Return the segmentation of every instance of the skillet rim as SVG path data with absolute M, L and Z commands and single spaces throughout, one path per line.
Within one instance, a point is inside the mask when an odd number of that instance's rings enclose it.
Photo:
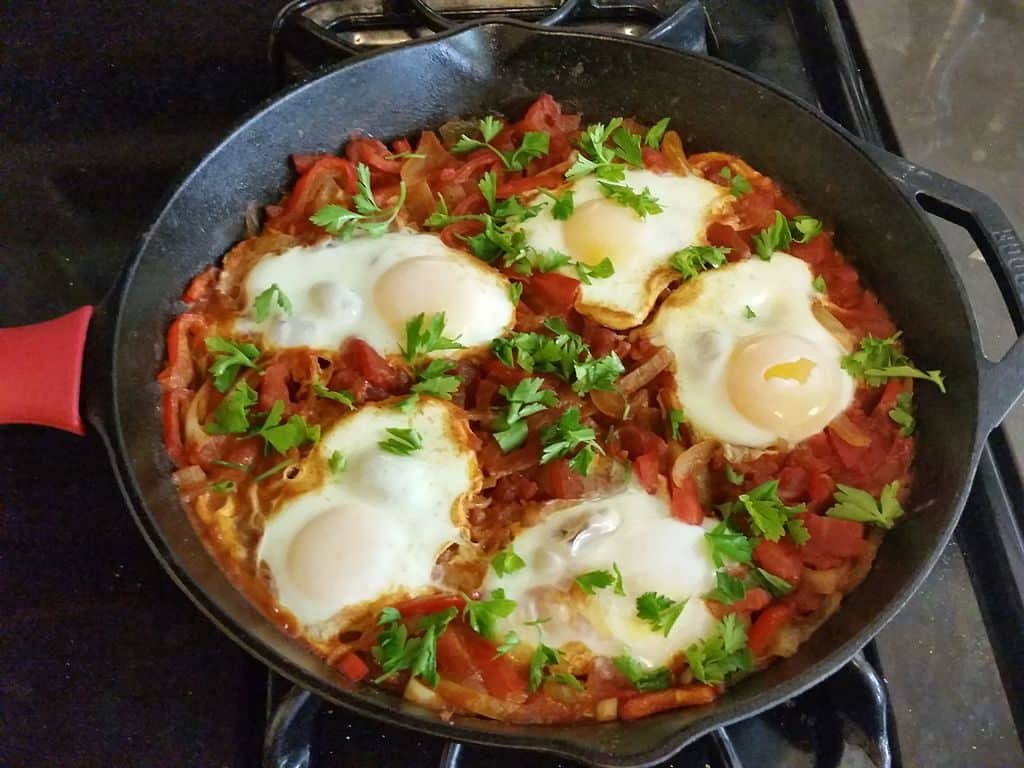
M 527 726 L 524 733 L 508 733 L 482 727 L 495 721 L 463 716 L 445 724 L 430 710 L 413 709 L 395 695 L 378 701 L 359 693 L 361 686 L 349 690 L 294 665 L 229 616 L 212 595 L 192 578 L 165 541 L 161 528 L 148 508 L 128 458 L 120 406 L 117 350 L 126 331 L 122 323 L 135 275 L 152 238 L 179 196 L 228 143 L 267 113 L 278 108 L 291 97 L 338 72 L 404 49 L 446 44 L 459 37 L 490 28 L 500 32 L 511 29 L 533 36 L 591 39 L 699 61 L 700 66 L 718 68 L 745 79 L 783 99 L 824 125 L 866 160 L 881 175 L 928 233 L 957 291 L 961 305 L 970 321 L 968 329 L 978 383 L 977 361 L 983 359 L 978 331 L 963 284 L 947 251 L 922 207 L 875 158 L 880 150 L 857 137 L 824 113 L 760 76 L 713 57 L 645 41 L 605 34 L 541 27 L 517 20 L 500 18 L 468 23 L 418 41 L 355 56 L 338 65 L 320 70 L 304 80 L 269 97 L 235 123 L 201 159 L 182 174 L 164 198 L 146 230 L 141 235 L 134 254 L 111 293 L 113 335 L 109 350 L 111 375 L 108 401 L 100 412 L 108 416 L 111 429 L 99 428 L 111 457 L 118 483 L 141 533 L 167 574 L 213 624 L 246 652 L 289 681 L 359 715 L 450 740 L 556 754 L 609 768 L 644 768 L 670 758 L 688 744 L 714 730 L 754 716 L 808 690 L 846 665 L 903 607 L 930 574 L 958 524 L 979 460 L 979 448 L 986 437 L 979 424 L 972 432 L 969 460 L 960 489 L 953 500 L 951 514 L 935 548 L 906 585 L 852 638 L 783 683 L 738 702 L 722 701 L 714 711 L 666 736 L 659 746 L 637 752 L 605 752 L 592 749 L 584 738 L 576 740 L 550 735 L 544 726 Z

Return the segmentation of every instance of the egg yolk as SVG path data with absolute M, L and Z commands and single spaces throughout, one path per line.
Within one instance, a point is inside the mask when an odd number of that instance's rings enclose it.
M 509 317 L 511 312 L 505 287 L 496 280 L 487 280 L 480 270 L 470 266 L 430 257 L 420 257 L 399 262 L 392 266 L 377 279 L 374 289 L 374 299 L 377 310 L 399 339 L 404 339 L 404 330 L 407 320 L 421 313 L 428 317 L 441 312 L 445 313 L 446 336 L 453 338 L 460 336 L 477 337 L 476 328 L 491 329 L 496 312 L 507 306 Z
M 822 430 L 836 414 L 840 392 L 840 381 L 837 361 L 826 356 L 809 341 L 793 334 L 778 333 L 757 335 L 743 340 L 736 345 L 728 361 L 725 377 L 727 392 L 736 410 L 754 424 L 791 441 L 801 440 Z
M 564 223 L 565 243 L 570 255 L 577 261 L 593 266 L 608 258 L 614 263 L 619 263 L 636 247 L 636 243 L 643 238 L 643 222 L 632 209 L 606 199 L 593 199 L 574 209 L 573 215 Z

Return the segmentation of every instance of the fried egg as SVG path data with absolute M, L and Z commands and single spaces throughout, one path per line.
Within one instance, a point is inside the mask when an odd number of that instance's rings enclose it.
M 485 592 L 500 588 L 518 604 L 501 630 L 514 629 L 526 642 L 535 636 L 536 629 L 527 622 L 545 621 L 540 626 L 544 643 L 557 648 L 571 642 L 584 643 L 594 654 L 616 656 L 626 649 L 646 663 L 660 666 L 695 642 L 714 633 L 716 621 L 700 597 L 715 587 L 715 568 L 704 536 L 706 528 L 682 523 L 671 516 L 667 499 L 631 485 L 615 494 L 551 510 L 537 525 L 519 534 L 513 542 L 514 551 L 527 563 L 521 570 L 499 577 L 491 570 L 484 584 Z M 637 616 L 636 598 L 651 591 L 686 604 L 666 636 Z M 598 590 L 590 597 L 574 584 L 576 576 L 596 570 L 612 571 L 614 565 L 621 572 L 624 595 L 617 594 L 613 586 Z
M 466 348 L 476 347 L 502 335 L 514 322 L 514 305 L 509 296 L 509 283 L 503 276 L 470 256 L 445 246 L 437 236 L 427 234 L 391 233 L 378 238 L 330 239 L 315 245 L 297 247 L 262 258 L 246 276 L 243 287 L 244 314 L 236 322 L 235 331 L 260 334 L 266 347 L 308 347 L 334 351 L 349 335 L 361 337 L 382 354 L 398 353 L 405 339 L 405 322 L 419 314 L 446 313 L 446 337 L 457 339 Z M 254 299 L 276 284 L 291 303 L 291 314 L 276 309 L 262 322 L 256 322 Z
M 679 287 L 666 299 L 645 332 L 654 343 L 665 346 L 674 353 L 678 394 L 689 423 L 700 435 L 740 446 L 765 447 L 781 439 L 793 443 L 818 433 L 850 404 L 855 390 L 854 380 L 839 366 L 846 349 L 815 317 L 812 308 L 817 296 L 810 267 L 799 258 L 776 252 L 769 261 L 753 258 L 707 272 Z
M 540 251 L 553 249 L 566 254 L 581 264 L 593 266 L 608 258 L 614 266 L 614 274 L 606 278 L 594 278 L 590 284 L 583 283 L 576 309 L 608 327 L 622 329 L 637 326 L 645 320 L 661 291 L 678 275 L 669 264 L 669 257 L 680 249 L 705 242 L 705 232 L 711 218 L 727 200 L 728 194 L 724 188 L 695 175 L 657 174 L 646 170 L 628 169 L 622 183 L 639 193 L 647 188 L 664 210 L 641 218 L 633 209 L 606 197 L 597 178 L 589 175 L 574 184 L 574 211 L 565 221 L 556 220 L 551 213 L 551 201 L 543 202 L 544 208 L 538 215 L 522 223 L 528 245 Z
M 342 612 L 383 598 L 398 599 L 442 588 L 436 561 L 451 544 L 465 544 L 465 505 L 480 486 L 480 472 L 474 452 L 467 444 L 469 426 L 453 405 L 422 396 L 408 416 L 389 404 L 369 404 L 341 420 L 324 435 L 301 469 L 323 482 L 285 499 L 268 515 L 256 558 L 269 575 L 272 591 L 280 605 L 295 616 L 311 636 L 323 635 L 323 626 Z M 390 438 L 388 428 L 417 430 L 423 447 L 402 456 L 389 452 L 379 445 Z M 346 462 L 343 471 L 333 473 L 329 465 L 336 452 Z

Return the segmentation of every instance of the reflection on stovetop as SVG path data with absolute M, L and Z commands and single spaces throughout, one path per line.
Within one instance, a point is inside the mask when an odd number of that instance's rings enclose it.
M 2 427 L 0 435 L 0 662 L 5 670 L 0 688 L 0 765 L 122 766 L 254 766 L 261 763 L 262 739 L 292 687 L 237 649 L 191 606 L 151 557 L 120 498 L 98 440 L 21 427 Z M 276 7 L 250 0 L 225 3 L 180 1 L 94 4 L 86 14 L 74 3 L 22 4 L 5 13 L 4 65 L 0 71 L 0 233 L 0 326 L 36 321 L 102 299 L 158 202 L 182 170 L 201 156 L 240 114 L 270 93 L 274 79 L 265 62 L 266 41 Z M 1024 564 L 1001 557 L 1015 535 L 1011 506 L 1023 507 L 1019 480 L 997 446 L 985 460 L 958 536 L 918 595 L 870 647 L 860 670 L 882 669 L 898 727 L 891 765 L 937 767 L 1024 765 L 1009 703 L 1019 707 L 1024 667 L 1019 631 Z M 853 667 L 789 704 L 696 743 L 667 764 L 678 766 L 886 766 L 875 677 Z M 709 50 L 780 83 L 848 125 L 888 141 L 885 121 L 872 127 L 873 103 L 851 105 L 829 41 L 836 30 L 822 19 L 842 3 L 770 0 L 705 0 Z M 440 741 L 366 721 L 326 705 L 309 703 L 315 733 L 303 765 L 359 768 L 461 765 L 572 767 L 558 759 L 476 748 L 452 749 Z M 580 0 L 598 9 L 627 5 L 629 32 L 641 34 L 683 4 L 677 0 Z M 432 7 L 468 6 L 467 0 L 431 0 Z M 550 7 L 539 0 L 516 0 L 516 7 Z M 368 8 L 378 0 L 322 5 Z M 408 8 L 414 0 L 394 0 L 392 7 Z

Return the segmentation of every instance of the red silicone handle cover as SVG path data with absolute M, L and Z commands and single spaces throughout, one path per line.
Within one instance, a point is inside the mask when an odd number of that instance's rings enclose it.
M 0 424 L 22 423 L 49 426 L 81 435 L 85 432 L 79 410 L 79 399 L 84 347 L 89 323 L 93 312 L 93 306 L 84 306 L 62 317 L 31 325 L 0 329 Z

